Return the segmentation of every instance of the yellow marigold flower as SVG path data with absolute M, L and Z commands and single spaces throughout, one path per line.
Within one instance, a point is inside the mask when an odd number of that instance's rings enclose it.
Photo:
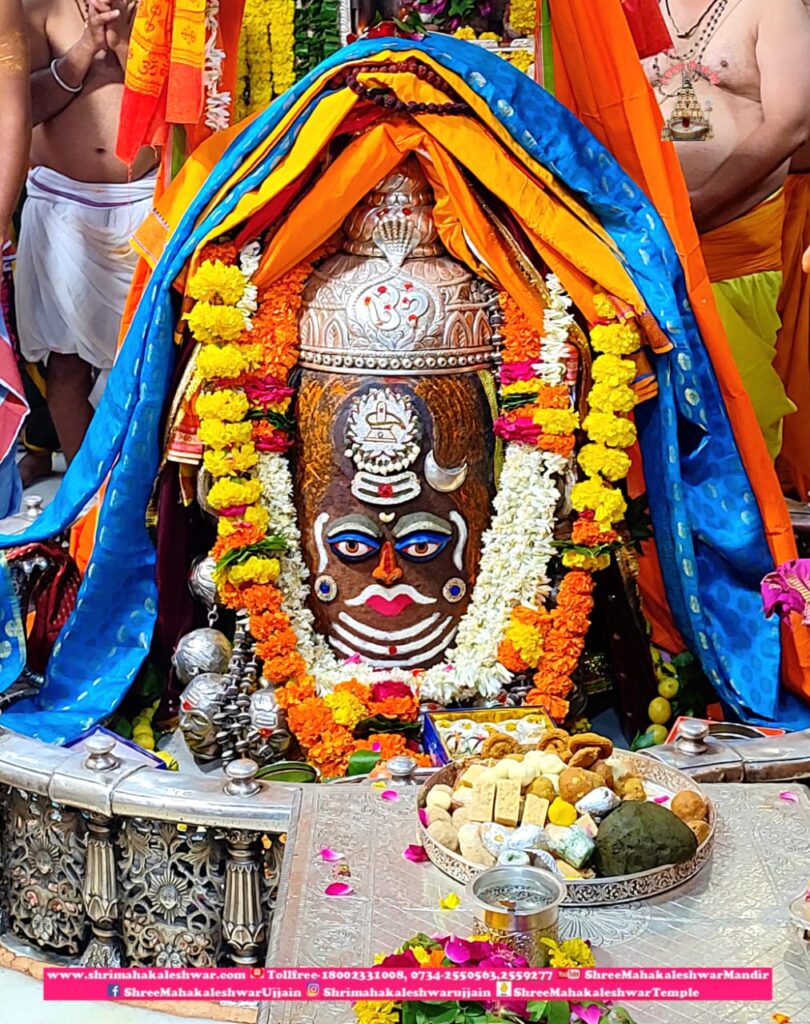
M 196 411 L 201 419 L 216 419 L 236 423 L 244 419 L 249 409 L 249 402 L 243 392 L 230 389 L 222 389 L 199 395 L 196 401 Z
M 534 0 L 511 0 L 508 11 L 509 26 L 518 34 L 524 36 L 532 35 L 534 31 L 536 12 L 536 6 Z
M 501 395 L 520 394 L 529 394 L 537 392 L 537 383 L 531 380 L 519 380 L 501 386 Z
M 247 584 L 265 584 L 273 582 L 278 578 L 280 571 L 280 563 L 278 559 L 255 556 L 251 556 L 243 562 L 230 565 L 226 568 L 218 571 L 215 575 L 217 579 L 222 576 L 230 583 L 236 586 Z
M 576 484 L 572 489 L 571 498 L 573 507 L 578 511 L 591 509 L 600 525 L 612 524 L 621 520 L 626 510 L 626 502 L 621 492 L 617 489 L 605 484 L 601 479 L 590 479 Z
M 630 383 L 636 375 L 635 363 L 631 360 L 625 359 L 615 355 L 605 354 L 597 357 L 592 364 L 592 374 L 594 381 L 602 382 L 614 387 Z
M 208 494 L 208 503 L 216 509 L 222 509 L 255 504 L 261 496 L 261 484 L 256 480 L 247 480 L 224 478 L 217 481 L 211 488 Z
M 254 369 L 260 364 L 262 357 L 261 347 L 257 345 L 237 345 L 230 344 L 222 346 L 208 345 L 200 351 L 197 362 L 197 367 L 201 375 L 206 379 L 232 379 L 240 376 L 247 371 Z
M 398 1024 L 400 1017 L 398 1004 L 391 1001 L 361 1001 L 353 1004 L 353 1010 L 359 1024 Z
M 421 965 L 427 964 L 430 959 L 430 955 L 426 949 L 422 946 L 410 946 L 411 950 L 417 961 Z
M 530 666 L 537 666 L 543 651 L 543 638 L 539 631 L 527 624 L 518 622 L 513 620 L 505 631 L 504 638 L 512 643 L 524 662 Z
M 596 966 L 592 951 L 585 941 L 581 939 L 570 939 L 560 943 L 550 938 L 542 938 L 540 942 L 548 948 L 549 965 L 554 968 L 562 969 L 569 968 L 583 968 Z
M 488 31 L 486 32 L 482 32 L 478 37 L 479 40 L 487 40 L 491 41 L 500 42 L 501 38 L 497 33 Z
M 563 565 L 567 568 L 574 568 L 592 572 L 609 567 L 610 562 L 610 556 L 607 552 L 596 555 L 587 554 L 571 550 L 568 550 L 563 553 L 562 560 Z
M 534 410 L 532 419 L 541 427 L 545 433 L 564 435 L 572 434 L 579 425 L 579 419 L 575 410 L 569 409 L 555 409 L 542 408 Z
M 597 351 L 609 354 L 622 355 L 628 355 L 638 350 L 641 343 L 641 338 L 637 327 L 631 322 L 597 325 L 590 332 L 591 346 Z
M 225 450 L 218 450 L 206 451 L 204 455 L 204 466 L 214 477 L 219 477 L 246 472 L 256 465 L 258 461 L 258 455 L 253 444 L 249 443 Z
M 612 303 L 604 293 L 599 292 L 594 295 L 594 304 L 597 317 L 607 320 L 616 320 L 616 311 Z
M 462 26 L 457 28 L 453 34 L 455 38 L 470 40 L 476 40 L 476 35 L 475 30 L 468 26 Z
M 452 892 L 444 897 L 440 898 L 439 903 L 440 908 L 451 910 L 455 909 L 461 904 L 461 898 L 456 892 Z
M 237 531 L 242 521 L 257 527 L 266 534 L 269 526 L 269 513 L 262 505 L 252 505 L 247 508 L 243 516 L 237 521 L 224 516 L 218 518 L 217 531 L 219 537 L 226 537 Z
M 329 707 L 337 724 L 353 729 L 359 722 L 368 717 L 368 711 L 364 704 L 353 694 L 349 692 L 342 691 L 325 695 L 323 699 L 325 704 Z
M 636 396 L 632 388 L 627 385 L 612 386 L 604 382 L 598 382 L 593 385 L 588 396 L 588 401 L 592 409 L 605 412 L 629 412 L 636 406 Z
M 499 53 L 500 56 L 504 57 L 518 70 L 526 74 L 534 62 L 534 55 L 527 49 L 514 47 L 507 51 Z
M 578 461 L 584 472 L 590 477 L 601 475 L 612 481 L 623 479 L 629 471 L 631 463 L 629 456 L 623 451 L 609 448 L 602 444 L 591 443 L 584 446 L 579 452 Z
M 590 438 L 594 441 L 616 448 L 628 448 L 636 441 L 636 427 L 630 420 L 616 416 L 611 413 L 592 412 L 586 417 L 583 425 Z
M 189 282 L 188 289 L 189 296 L 197 301 L 210 302 L 217 298 L 225 305 L 234 306 L 244 297 L 246 283 L 245 278 L 238 266 L 229 266 L 219 260 L 205 260 L 197 269 Z
M 217 419 L 205 419 L 201 422 L 198 432 L 199 439 L 206 447 L 216 449 L 229 447 L 234 445 L 250 443 L 252 437 L 252 426 L 251 422 L 227 423 Z
M 234 341 L 246 330 L 245 316 L 242 311 L 232 306 L 214 305 L 208 302 L 198 302 L 187 316 L 188 327 L 195 339 L 203 344 Z

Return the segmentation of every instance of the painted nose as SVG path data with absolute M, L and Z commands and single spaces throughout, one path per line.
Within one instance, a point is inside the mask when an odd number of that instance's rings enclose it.
M 372 573 L 373 578 L 378 580 L 387 585 L 392 585 L 401 579 L 404 574 L 397 564 L 393 546 L 389 540 L 383 544 L 379 563 Z

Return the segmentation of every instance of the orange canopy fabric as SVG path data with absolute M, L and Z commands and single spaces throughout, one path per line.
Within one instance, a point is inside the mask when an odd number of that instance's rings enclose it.
M 800 499 L 806 500 L 810 489 L 810 277 L 803 273 L 801 266 L 803 253 L 810 248 L 810 173 L 790 175 L 785 188 L 786 208 L 782 242 L 783 287 L 779 303 L 782 326 L 777 341 L 777 350 L 774 367 L 784 383 L 788 396 L 797 407 L 797 412 L 784 419 L 781 458 Z
M 557 97 L 593 132 L 651 199 L 668 229 L 684 269 L 691 304 L 717 376 L 740 453 L 758 504 L 776 565 L 797 557 L 795 540 L 786 504 L 751 405 L 732 357 L 714 300 L 691 211 L 687 189 L 673 144 L 661 142 L 663 119 L 641 67 L 620 0 L 550 0 L 554 55 L 554 71 Z M 796 616 L 795 628 L 783 627 L 783 682 L 799 694 L 810 698 L 810 637 Z M 655 582 L 643 567 L 639 585 L 654 588 Z M 662 595 L 658 592 L 655 604 L 660 610 Z M 667 628 L 660 619 L 654 625 Z

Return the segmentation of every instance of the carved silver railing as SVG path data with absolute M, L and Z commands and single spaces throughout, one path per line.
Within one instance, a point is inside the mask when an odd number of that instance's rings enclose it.
M 257 781 L 255 763 L 237 760 L 226 767 L 226 776 L 198 776 L 159 770 L 118 759 L 111 736 L 92 737 L 81 752 L 50 746 L 0 728 L 0 927 L 7 944 L 32 947 L 46 959 L 55 956 L 89 966 L 216 966 L 230 962 L 249 966 L 263 961 L 283 852 L 283 839 L 297 813 L 300 794 L 297 786 Z

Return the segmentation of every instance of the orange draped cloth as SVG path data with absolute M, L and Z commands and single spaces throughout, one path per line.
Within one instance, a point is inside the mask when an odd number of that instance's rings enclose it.
M 714 283 L 762 272 L 782 271 L 782 236 L 785 213 L 785 193 L 781 188 L 777 193 L 760 203 L 747 213 L 724 225 L 701 235 L 701 246 L 710 281 Z
M 801 500 L 807 500 L 810 483 L 810 278 L 802 272 L 802 255 L 810 246 L 810 173 L 790 175 L 785 186 L 786 207 L 782 238 L 783 283 L 778 309 L 783 323 L 777 341 L 774 368 L 784 383 L 788 396 L 797 407 L 797 412 L 785 418 L 783 426 L 783 443 L 780 457 Z
M 201 120 L 204 106 L 205 24 L 205 0 L 150 0 L 139 5 L 132 28 L 116 149 L 116 156 L 130 166 L 143 145 L 162 146 L 166 141 L 168 124 L 195 125 Z
M 620 0 L 550 0 L 556 95 L 590 129 L 652 200 L 670 233 L 684 269 L 690 301 L 719 382 L 740 453 L 760 509 L 775 565 L 797 557 L 795 540 L 786 504 L 751 404 L 730 351 L 713 296 L 690 207 L 687 189 L 673 144 L 661 142 L 662 116 L 642 70 Z M 656 641 L 672 650 L 671 643 L 679 638 L 666 609 L 666 597 L 659 568 L 649 552 L 642 561 L 639 582 Z M 806 698 L 810 698 L 810 637 L 797 618 L 794 630 L 787 624 L 782 627 L 783 683 Z

